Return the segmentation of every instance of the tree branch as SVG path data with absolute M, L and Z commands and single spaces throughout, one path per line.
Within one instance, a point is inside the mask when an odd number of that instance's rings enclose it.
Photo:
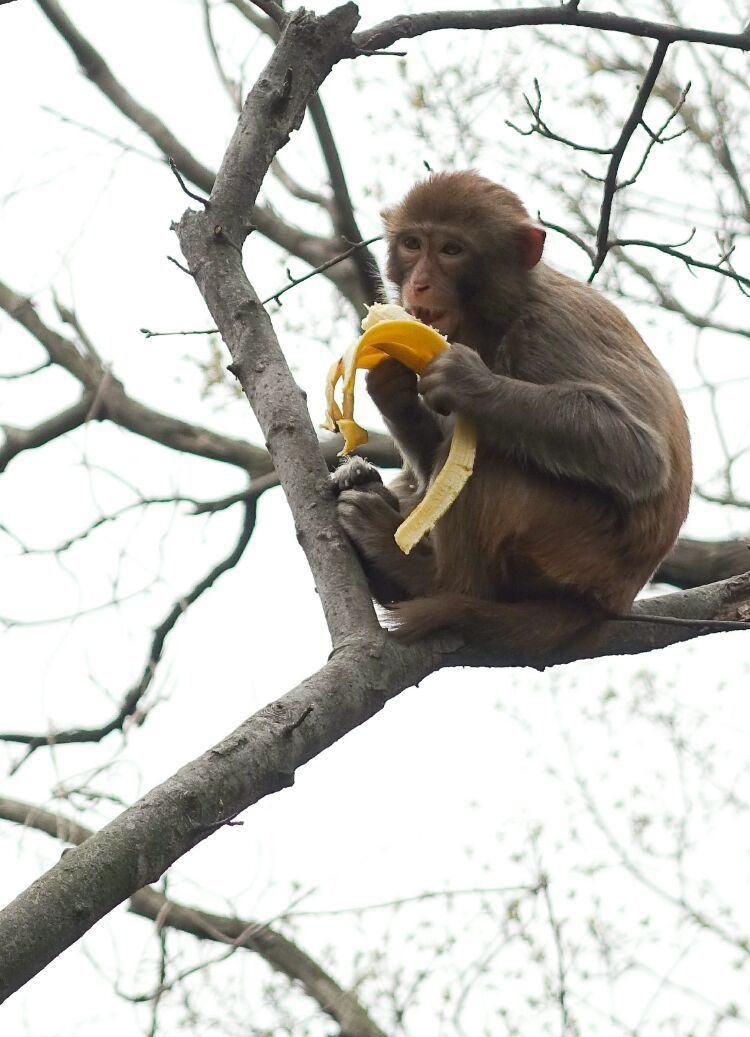
M 236 375 L 258 419 L 295 520 L 298 538 L 311 568 L 334 644 L 354 631 L 375 630 L 377 623 L 364 577 L 350 545 L 339 525 L 327 473 L 302 396 L 292 377 L 266 313 L 245 274 L 238 249 L 227 243 L 242 244 L 248 232 L 244 215 L 255 198 L 275 154 L 301 122 L 311 98 L 337 61 L 352 53 L 350 37 L 358 17 L 355 5 L 348 3 L 320 19 L 302 9 L 290 17 L 275 52 L 250 93 L 216 179 L 208 212 L 186 211 L 176 228 L 182 250 L 198 287 L 232 355 L 231 371 Z
M 363 575 L 337 524 L 325 466 L 301 396 L 289 373 L 267 316 L 244 273 L 237 248 L 248 232 L 246 216 L 274 155 L 300 123 L 306 107 L 335 62 L 356 53 L 350 40 L 358 15 L 351 3 L 319 19 L 303 9 L 290 15 L 276 51 L 249 96 L 213 188 L 210 212 L 185 212 L 176 232 L 196 282 L 232 353 L 234 370 L 257 414 L 295 518 L 299 536 L 314 575 L 335 645 L 327 665 L 286 695 L 254 715 L 212 749 L 185 767 L 63 858 L 0 913 L 0 1000 L 9 996 L 128 895 L 157 879 L 175 860 L 257 800 L 292 784 L 296 770 L 376 712 L 391 698 L 443 665 L 548 665 L 582 657 L 641 652 L 701 635 L 713 629 L 650 623 L 649 616 L 670 614 L 693 620 L 740 618 L 750 602 L 750 575 L 640 603 L 635 611 L 645 622 L 604 622 L 585 648 L 560 650 L 543 657 L 534 652 L 534 631 L 530 629 L 528 642 L 501 659 L 450 638 L 402 647 L 375 624 Z M 568 5 L 558 10 L 571 18 L 577 11 Z
M 617 14 L 582 11 L 569 3 L 555 7 L 542 7 L 513 10 L 444 11 L 409 15 L 400 15 L 353 35 L 354 44 L 364 51 L 384 49 L 400 39 L 413 38 L 429 32 L 448 29 L 469 30 L 490 30 L 535 25 L 575 26 L 654 39 L 669 44 L 681 41 L 707 44 L 745 51 L 750 50 L 750 34 L 746 29 L 736 33 L 717 32 L 661 23 Z
M 653 578 L 657 582 L 666 582 L 685 589 L 700 587 L 711 582 L 723 580 L 746 572 L 750 566 L 750 540 L 703 541 L 682 537 L 678 542 L 671 554 L 663 561 Z
M 382 631 L 352 635 L 335 649 L 326 666 L 281 698 L 260 710 L 214 747 L 183 768 L 62 859 L 0 912 L 0 1003 L 19 988 L 114 907 L 146 884 L 154 883 L 173 862 L 256 801 L 293 783 L 296 770 L 381 709 L 388 700 L 442 666 L 465 665 L 514 666 L 520 657 L 529 665 L 530 647 L 519 646 L 518 657 L 501 659 L 467 646 L 434 641 L 404 648 Z M 602 624 L 596 640 L 585 652 L 559 651 L 534 661 L 539 668 L 578 658 L 640 653 L 713 632 L 707 629 L 613 621 Z M 641 616 L 675 615 L 691 619 L 707 619 L 750 612 L 750 573 L 731 580 L 638 603 L 636 610 Z
M 339 648 L 326 666 L 284 697 L 261 710 L 213 748 L 176 773 L 76 849 L 63 855 L 62 859 L 0 912 L 0 1002 L 6 999 L 115 906 L 147 884 L 154 883 L 173 862 L 257 800 L 293 784 L 295 769 L 380 710 L 389 698 L 421 679 L 435 666 L 435 651 L 411 650 L 407 656 L 380 633 L 375 639 L 355 638 Z M 293 726 L 304 713 L 305 722 Z
M 253 493 L 251 488 L 245 501 L 245 513 L 237 541 L 225 558 L 219 562 L 186 594 L 176 600 L 160 624 L 154 629 L 149 653 L 140 678 L 126 693 L 116 714 L 108 721 L 96 727 L 66 729 L 48 732 L 42 735 L 17 732 L 0 732 L 0 741 L 25 746 L 26 752 L 11 770 L 13 774 L 37 749 L 47 746 L 93 743 L 98 743 L 113 732 L 124 730 L 126 723 L 137 714 L 142 700 L 152 683 L 168 636 L 188 609 L 225 573 L 237 565 L 248 544 L 255 526 L 257 499 L 262 491 Z M 141 722 L 145 717 L 141 710 Z
M 145 133 L 167 160 L 171 159 L 182 175 L 207 194 L 211 192 L 215 176 L 214 171 L 199 162 L 192 153 L 169 129 L 157 115 L 138 102 L 117 79 L 102 56 L 91 43 L 77 28 L 56 0 L 37 0 L 38 5 L 75 55 L 87 76 L 125 117 Z M 274 213 L 260 205 L 254 205 L 250 218 L 259 232 L 280 247 L 316 268 L 340 252 L 340 242 L 313 234 L 286 222 Z M 363 303 L 372 303 L 372 296 L 363 293 L 356 267 L 351 263 L 333 267 L 325 273 L 359 313 Z
M 130 899 L 129 909 L 132 913 L 155 922 L 160 927 L 168 927 L 205 940 L 252 951 L 257 954 L 273 969 L 299 984 L 321 1009 L 339 1025 L 341 1037 L 386 1037 L 385 1033 L 376 1025 L 354 993 L 341 987 L 315 960 L 292 941 L 268 924 L 214 914 L 170 900 L 152 887 L 147 886 L 137 891 Z M 93 836 L 94 832 L 60 815 L 28 803 L 0 797 L 0 818 L 47 834 L 52 837 L 77 846 Z
M 4 472 L 11 460 L 20 453 L 28 449 L 33 449 L 48 443 L 84 424 L 91 407 L 92 395 L 85 393 L 77 403 L 42 422 L 33 428 L 23 429 L 10 426 L 0 426 L 0 431 L 5 433 L 5 442 L 0 445 L 0 473 Z
M 193 155 L 169 129 L 157 115 L 138 102 L 119 82 L 102 56 L 76 27 L 56 0 L 37 0 L 38 5 L 57 31 L 68 44 L 88 79 L 108 98 L 123 115 L 141 129 L 159 148 L 166 157 L 172 159 L 183 174 L 207 193 L 213 180 L 213 172 L 197 160 Z
M 637 95 L 636 101 L 613 149 L 605 178 L 600 216 L 596 239 L 596 254 L 590 281 L 594 277 L 603 264 L 609 249 L 609 229 L 614 196 L 618 188 L 617 179 L 618 170 L 628 144 L 633 134 L 642 120 L 644 111 L 667 53 L 669 44 L 660 39 L 651 62 Z
M 362 235 L 357 222 L 345 175 L 331 127 L 324 106 L 318 94 L 310 100 L 308 107 L 320 144 L 327 170 L 335 204 L 337 229 L 345 241 L 351 244 L 362 241 Z M 384 286 L 375 258 L 367 248 L 360 248 L 352 255 L 358 271 L 364 295 L 372 302 L 384 299 Z

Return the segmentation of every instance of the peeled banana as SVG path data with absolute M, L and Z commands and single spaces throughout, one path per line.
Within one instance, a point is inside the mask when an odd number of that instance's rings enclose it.
M 367 441 L 367 432 L 353 420 L 354 382 L 357 369 L 371 369 L 388 357 L 392 357 L 419 374 L 439 352 L 449 347 L 447 340 L 435 330 L 421 323 L 401 307 L 393 304 L 374 304 L 361 323 L 365 334 L 329 370 L 326 389 L 326 420 L 322 427 L 332 431 L 340 431 L 346 441 L 340 454 L 347 454 Z M 455 500 L 472 472 L 476 451 L 476 430 L 472 422 L 459 415 L 456 421 L 449 451 L 445 464 L 430 486 L 422 501 L 396 530 L 395 542 L 406 555 L 430 531 Z M 335 398 L 336 384 L 343 378 L 343 400 L 340 408 Z

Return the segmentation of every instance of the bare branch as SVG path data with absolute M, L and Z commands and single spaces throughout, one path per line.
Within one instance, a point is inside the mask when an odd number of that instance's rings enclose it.
M 8 997 L 120 902 L 158 878 L 175 860 L 259 799 L 292 784 L 295 770 L 382 708 L 386 701 L 442 665 L 516 665 L 518 659 L 489 660 L 486 653 L 438 642 L 403 647 L 381 632 L 352 634 L 334 650 L 326 666 L 289 693 L 258 712 L 217 745 L 156 788 L 60 861 L 0 912 L 0 1002 Z M 670 614 L 701 620 L 750 606 L 750 574 L 729 581 L 641 602 L 636 609 L 641 616 Z M 591 655 L 641 652 L 698 636 L 698 631 L 614 621 L 605 623 Z M 561 652 L 536 664 L 541 666 L 572 659 Z M 308 721 L 287 734 L 290 725 L 312 706 Z M 83 901 L 78 894 L 83 887 L 87 894 Z M 38 924 L 42 910 L 46 924 Z
M 207 194 L 211 192 L 215 176 L 214 171 L 198 162 L 189 150 L 156 115 L 139 103 L 116 78 L 102 56 L 76 27 L 56 0 L 37 0 L 38 4 L 76 56 L 89 79 L 100 89 L 123 115 L 146 133 L 167 160 L 171 159 L 182 175 Z M 313 266 L 318 266 L 334 256 L 340 248 L 340 242 L 307 232 L 285 221 L 264 206 L 254 205 L 251 218 L 258 231 L 282 248 Z M 348 265 L 332 267 L 328 276 L 355 308 L 359 309 L 364 302 L 373 302 L 373 296 L 362 289 L 357 271 Z M 351 240 L 359 240 L 362 236 L 356 233 Z
M 279 302 L 280 296 L 291 290 L 300 284 L 319 274 L 352 255 L 362 251 L 369 256 L 367 246 L 381 239 L 383 235 L 378 235 L 363 241 L 357 242 L 348 249 L 312 270 L 299 278 L 290 277 L 289 283 L 276 292 L 261 301 L 263 306 L 273 301 Z M 383 286 L 378 277 L 378 292 L 370 297 L 374 300 L 382 297 Z
M 280 28 L 282 28 L 289 16 L 275 0 L 249 0 Z
M 14 771 L 37 749 L 47 746 L 99 742 L 112 732 L 124 730 L 126 724 L 132 717 L 141 724 L 146 714 L 136 715 L 139 705 L 153 681 L 158 664 L 162 657 L 167 637 L 181 618 L 195 601 L 212 586 L 221 575 L 235 567 L 247 547 L 255 525 L 257 493 L 255 498 L 245 500 L 245 515 L 237 542 L 227 556 L 214 566 L 188 593 L 177 600 L 159 625 L 154 630 L 147 660 L 140 678 L 124 697 L 117 714 L 105 723 L 93 728 L 78 728 L 49 732 L 43 735 L 9 732 L 0 734 L 0 741 L 26 746 L 26 753 L 14 767 Z
M 549 140 L 561 143 L 574 150 L 600 155 L 612 155 L 613 148 L 601 148 L 578 143 L 569 138 L 560 135 L 553 131 L 545 120 L 541 118 L 542 96 L 538 78 L 533 78 L 536 99 L 533 103 L 527 95 L 523 93 L 523 99 L 529 110 L 533 120 L 531 127 L 527 130 L 523 130 L 510 120 L 505 120 L 505 124 L 523 136 L 529 136 L 535 133 Z
M 249 0 L 228 0 L 247 20 L 276 43 L 280 35 L 279 28 L 274 20 L 261 14 L 253 5 Z
M 320 144 L 329 177 L 336 209 L 336 221 L 337 229 L 342 238 L 350 243 L 361 242 L 362 235 L 357 222 L 344 171 L 325 109 L 319 96 L 315 95 L 311 98 L 308 107 Z M 358 270 L 364 294 L 371 302 L 384 298 L 383 283 L 375 259 L 367 249 L 363 247 L 354 253 L 354 260 Z
M 592 280 L 603 264 L 610 246 L 609 239 L 609 229 L 614 196 L 618 188 L 617 178 L 618 170 L 628 144 L 637 127 L 641 124 L 644 111 L 667 53 L 668 43 L 660 41 L 656 48 L 649 68 L 637 95 L 636 101 L 613 149 L 604 184 L 599 224 L 596 239 L 596 255 L 590 280 Z
M 51 362 L 62 367 L 80 381 L 88 391 L 85 397 L 89 409 L 99 391 L 96 417 L 108 419 L 133 432 L 170 448 L 235 465 L 242 468 L 252 475 L 264 475 L 273 468 L 267 451 L 242 440 L 218 434 L 203 427 L 185 422 L 145 406 L 127 395 L 121 383 L 110 374 L 89 347 L 85 357 L 72 341 L 56 332 L 42 321 L 32 303 L 0 281 L 0 308 L 33 335 L 47 351 Z M 21 430 L 13 430 L 10 437 L 12 444 L 5 442 L 6 463 L 22 449 L 31 448 L 49 440 L 35 441 L 30 432 L 24 437 Z M 77 412 L 72 409 L 65 413 L 71 422 Z M 40 427 L 37 434 L 42 435 L 51 430 Z M 83 407 L 82 400 L 75 407 Z
M 693 588 L 744 573 L 750 566 L 750 538 L 721 541 L 701 541 L 684 537 L 679 540 L 669 556 L 664 560 L 654 576 L 656 582 L 669 583 L 682 588 Z
M 669 245 L 643 239 L 623 239 L 617 238 L 609 241 L 609 246 L 623 248 L 631 246 L 638 246 L 657 250 L 680 260 L 689 268 L 695 268 L 704 269 L 728 278 L 736 283 L 740 289 L 750 289 L 750 278 L 739 274 L 732 269 L 726 268 L 721 265 L 726 262 L 728 255 L 724 255 L 715 263 L 711 263 L 700 260 Z
M 23 451 L 36 448 L 46 444 L 69 432 L 85 423 L 91 407 L 93 394 L 82 395 L 78 402 L 32 428 L 22 429 L 9 426 L 0 426 L 5 435 L 5 441 L 0 447 L 0 473 L 4 472 L 11 460 Z
M 168 161 L 169 166 L 176 178 L 181 188 L 186 195 L 192 199 L 197 201 L 206 207 L 208 207 L 209 203 L 208 199 L 189 190 L 184 181 L 176 164 L 173 159 L 169 158 Z
M 102 56 L 79 31 L 56 0 L 37 0 L 38 5 L 55 28 L 68 44 L 78 60 L 84 73 L 119 110 L 153 140 L 165 156 L 172 159 L 185 176 L 208 192 L 213 181 L 213 172 L 197 161 L 191 152 L 179 141 L 158 116 L 135 100 L 123 87 L 114 75 Z
M 0 374 L 0 381 L 10 381 L 23 379 L 40 372 L 52 366 L 52 363 L 49 359 L 44 362 L 26 371 Z
M 301 985 L 305 991 L 341 1028 L 342 1037 L 385 1037 L 385 1033 L 372 1020 L 354 993 L 341 987 L 313 958 L 267 922 L 256 922 L 211 913 L 169 900 L 158 890 L 148 886 L 136 892 L 130 899 L 129 909 L 134 914 L 154 922 L 160 927 L 172 928 L 200 939 L 251 951 L 259 955 L 271 968 Z M 60 815 L 34 805 L 0 797 L 0 818 L 47 834 L 54 838 L 78 846 L 94 835 L 93 831 Z
M 241 111 L 242 103 L 242 96 L 241 85 L 228 74 L 223 64 L 213 30 L 212 19 L 211 0 L 201 0 L 204 19 L 204 27 L 209 50 L 218 76 L 236 112 Z
M 294 178 L 287 171 L 276 155 L 271 164 L 271 172 L 292 196 L 318 206 L 333 216 L 334 208 L 334 203 L 331 197 L 304 187 Z
M 356 243 L 348 249 L 298 278 L 288 274 L 288 282 L 283 287 L 261 301 L 264 306 L 271 302 L 279 302 L 280 297 L 300 284 L 328 270 L 333 266 L 348 258 L 359 250 L 381 239 L 383 235 L 378 235 L 366 240 Z M 156 331 L 145 328 L 140 329 L 146 338 L 191 335 L 206 335 L 219 334 L 219 328 L 200 329 L 173 331 Z
M 735 33 L 725 33 L 660 23 L 638 18 L 579 10 L 577 5 L 568 3 L 555 7 L 542 7 L 511 10 L 439 11 L 419 14 L 400 15 L 353 35 L 354 44 L 364 50 L 382 49 L 401 39 L 414 38 L 429 32 L 448 29 L 469 30 L 489 30 L 534 25 L 547 25 L 576 26 L 652 39 L 668 44 L 681 41 L 707 44 L 745 51 L 750 50 L 750 35 L 745 30 Z

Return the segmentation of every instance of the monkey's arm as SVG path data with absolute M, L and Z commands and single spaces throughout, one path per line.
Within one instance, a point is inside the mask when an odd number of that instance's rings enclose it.
M 418 385 L 427 403 L 439 412 L 454 411 L 475 420 L 481 436 L 500 450 L 520 460 L 528 461 L 551 474 L 584 481 L 612 491 L 633 503 L 655 496 L 665 489 L 670 475 L 669 453 L 663 436 L 633 414 L 615 392 L 598 384 L 567 380 L 543 386 L 492 373 L 474 351 L 458 343 L 430 363 Z
M 434 468 L 438 450 L 444 439 L 444 432 L 439 419 L 421 400 L 417 391 L 417 375 L 398 361 L 386 360 L 368 372 L 366 385 L 370 395 L 383 416 L 389 431 L 410 468 L 414 471 L 423 487 L 427 484 Z
M 407 478 L 398 477 L 390 487 L 385 487 L 376 469 L 361 459 L 353 458 L 334 472 L 331 478 L 334 491 L 337 495 L 339 521 L 356 550 L 368 580 L 373 597 L 383 606 L 429 593 L 434 584 L 434 559 L 432 550 L 424 541 L 413 549 L 407 557 L 395 543 L 394 534 L 403 519 L 398 492 L 403 483 L 404 497 L 408 498 L 411 492 Z

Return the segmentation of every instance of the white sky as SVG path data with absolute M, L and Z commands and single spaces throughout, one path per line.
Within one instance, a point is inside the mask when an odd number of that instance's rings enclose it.
M 580 889 L 581 858 L 602 854 L 601 838 L 581 816 L 561 726 L 571 728 L 577 765 L 612 804 L 642 771 L 653 784 L 665 746 L 626 709 L 608 740 L 589 714 L 610 687 L 627 699 L 648 667 L 690 718 L 700 718 L 709 698 L 713 715 L 695 728 L 713 734 L 746 786 L 743 757 L 750 722 L 741 692 L 747 673 L 739 636 L 719 635 L 648 658 L 578 664 L 544 676 L 515 672 L 452 672 L 432 677 L 300 772 L 296 786 L 248 811 L 244 826 L 221 831 L 173 868 L 171 891 L 177 899 L 262 919 L 285 910 L 300 883 L 306 909 L 364 904 L 438 888 L 507 885 L 534 878 L 527 859 L 512 860 L 538 823 L 542 858 L 561 889 L 594 898 L 595 888 Z M 143 339 L 138 328 L 205 327 L 205 310 L 190 281 L 164 259 L 178 250 L 168 226 L 184 209 L 184 198 L 168 170 L 63 123 L 45 107 L 151 150 L 80 74 L 66 48 L 29 0 L 0 8 L 0 141 L 0 277 L 32 296 L 52 322 L 51 288 L 70 304 L 129 392 L 143 402 L 235 435 L 255 437 L 255 425 L 243 401 L 199 398 L 205 344 L 196 339 Z M 117 737 L 100 746 L 40 754 L 0 785 L 3 794 L 50 804 L 54 787 L 83 782 L 129 802 L 320 665 L 328 649 L 324 625 L 280 492 L 263 496 L 256 533 L 240 565 L 194 606 L 171 637 L 156 688 L 165 698 L 117 756 Z M 0 615 L 34 621 L 107 602 L 115 582 L 121 595 L 149 589 L 111 611 L 96 613 L 83 622 L 31 626 L 0 638 L 0 728 L 37 730 L 105 718 L 141 668 L 150 630 L 175 598 L 230 548 L 238 519 L 234 514 L 176 522 L 169 508 L 105 529 L 61 560 L 20 558 L 11 543 L 1 543 Z M 242 487 L 233 470 L 167 452 L 108 426 L 98 426 L 14 462 L 0 481 L 0 519 L 31 545 L 53 545 L 97 515 L 132 500 L 131 491 L 95 468 L 102 464 L 134 480 L 145 494 L 180 490 L 210 498 Z M 235 119 L 211 72 L 197 5 L 190 0 L 114 5 L 69 0 L 66 8 L 137 98 L 155 109 L 208 165 L 217 165 Z M 125 990 L 149 989 L 157 945 L 147 922 L 123 919 L 121 910 L 85 938 L 88 960 L 72 949 L 5 1006 L 3 1032 L 49 1035 L 129 1034 L 148 1024 L 146 1011 L 113 998 L 109 980 L 121 970 Z M 405 144 L 395 161 L 365 116 L 366 103 L 352 91 L 353 68 L 339 68 L 325 95 L 363 213 L 362 233 L 377 232 L 377 200 L 396 194 L 421 168 L 424 146 Z M 324 370 L 352 332 L 346 320 L 336 323 L 333 344 L 327 347 L 331 292 L 319 279 L 289 295 L 279 322 L 300 382 L 321 405 Z M 0 382 L 0 418 L 28 426 L 77 397 L 68 377 L 49 370 L 24 385 Z M 47 838 L 1 826 L 0 894 L 8 899 L 58 858 L 61 847 Z M 748 875 L 747 847 L 733 845 L 733 832 L 717 816 L 699 865 L 717 887 L 741 890 Z M 0 325 L 0 371 L 22 370 L 42 360 L 41 350 L 5 320 Z M 284 264 L 259 241 L 248 248 L 248 272 L 262 294 L 284 283 Z M 695 385 L 692 341 L 676 340 L 667 326 L 658 351 L 685 390 Z M 717 460 L 703 397 L 688 393 L 700 472 L 707 474 Z M 691 514 L 690 531 L 715 538 L 742 527 L 742 516 L 699 505 Z M 747 346 L 715 338 L 705 362 L 719 376 L 737 372 Z M 305 129 L 283 157 L 311 182 L 321 164 Z M 330 924 L 341 962 L 337 974 L 346 979 L 350 950 L 376 937 Z M 483 170 L 522 190 L 524 173 L 493 149 Z M 365 25 L 403 9 L 390 1 L 361 3 Z M 569 245 L 551 238 L 550 261 L 584 269 Z M 371 108 L 375 121 L 402 103 L 394 75 L 387 95 Z M 302 923 L 301 942 L 313 951 L 327 941 L 320 922 Z M 390 74 L 380 58 L 356 64 L 356 76 L 385 81 Z M 677 788 L 669 760 L 654 810 L 666 809 Z M 94 827 L 121 807 L 105 798 L 83 820 Z M 738 999 L 742 979 L 717 974 L 716 989 Z M 633 990 L 635 1019 L 652 992 L 645 980 Z M 702 968 L 686 954 L 680 965 L 688 984 Z M 261 43 L 247 64 L 248 80 L 256 74 L 266 50 Z M 747 421 L 744 411 L 730 425 L 730 435 L 742 439 Z M 588 833 L 590 852 L 570 839 L 575 825 Z M 433 38 L 433 63 L 445 57 L 446 41 Z M 0 774 L 18 754 L 0 746 Z M 630 890 L 620 881 L 612 894 L 627 907 Z M 86 1004 L 65 1003 L 71 989 L 84 993 Z M 420 47 L 409 44 L 411 67 L 420 67 Z M 639 13 L 655 17 L 655 3 L 641 3 Z

